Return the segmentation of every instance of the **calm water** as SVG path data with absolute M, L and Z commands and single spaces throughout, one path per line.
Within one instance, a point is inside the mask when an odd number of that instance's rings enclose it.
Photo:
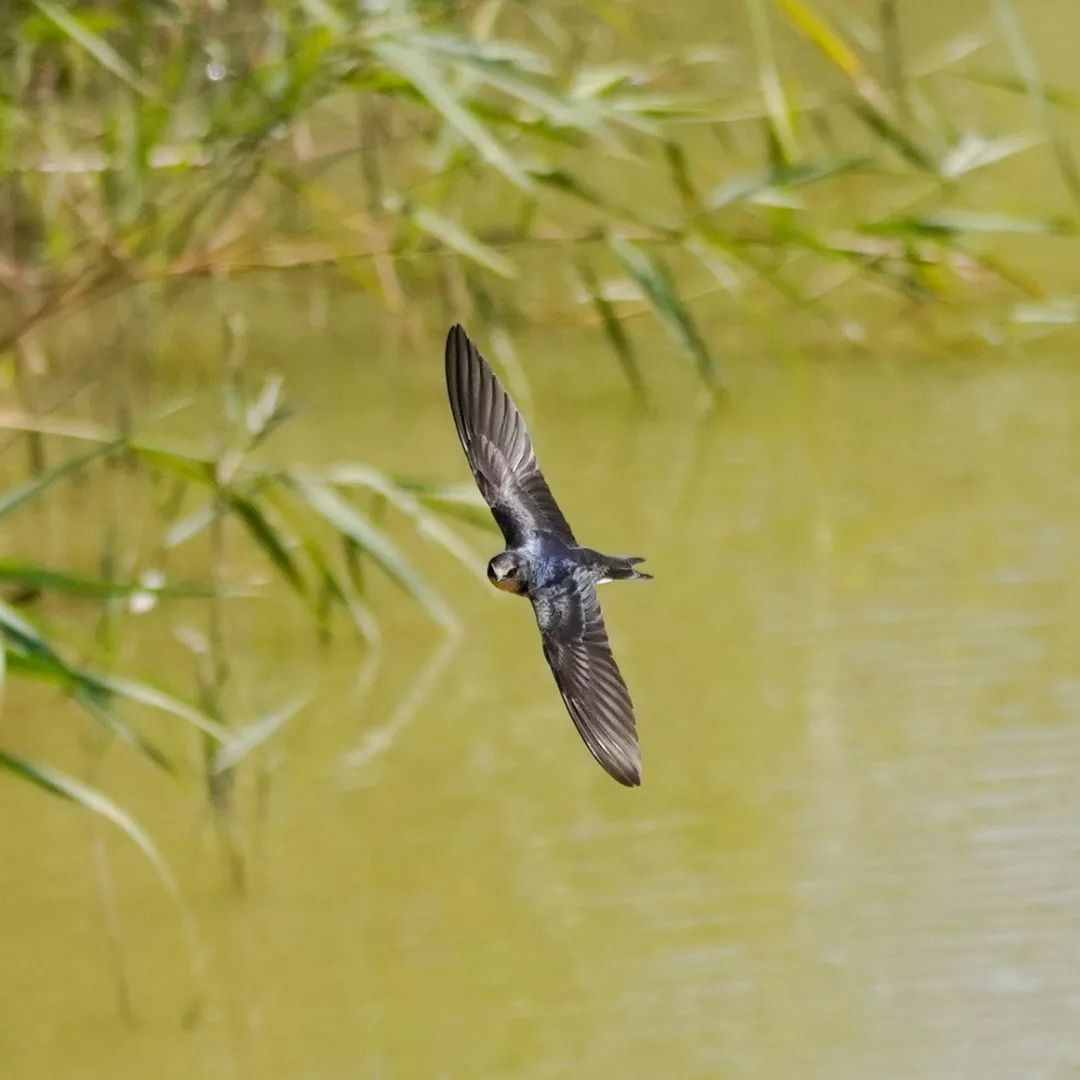
M 236 677 L 253 710 L 310 686 L 318 699 L 274 744 L 262 812 L 250 815 L 252 883 L 247 899 L 231 897 L 200 795 L 179 784 L 174 792 L 116 751 L 101 781 L 144 818 L 173 861 L 206 941 L 206 987 L 201 1015 L 186 1017 L 194 994 L 175 915 L 140 857 L 109 837 L 136 1026 L 119 1020 L 95 869 L 93 831 L 83 815 L 18 784 L 0 785 L 4 818 L 19 822 L 0 872 L 11 927 L 0 997 L 0 1049 L 13 1075 L 363 1077 L 583 1076 L 1064 1076 L 1079 1068 L 1080 854 L 1077 604 L 1080 599 L 1080 383 L 1071 356 L 1035 355 L 1023 364 L 771 360 L 763 355 L 735 361 L 732 403 L 702 420 L 685 407 L 693 386 L 680 366 L 656 365 L 657 407 L 639 419 L 588 333 L 523 344 L 535 380 L 532 422 L 543 463 L 579 534 L 600 546 L 647 553 L 655 582 L 604 589 L 609 626 L 640 710 L 646 786 L 629 792 L 606 779 L 578 742 L 544 667 L 528 609 L 441 555 L 418 554 L 460 613 L 465 632 L 453 646 L 405 603 L 388 604 L 383 660 L 365 691 L 357 651 L 344 638 L 327 654 L 315 647 L 288 596 L 247 605 L 236 623 L 252 651 Z M 332 358 L 293 428 L 294 450 L 316 465 L 347 455 L 454 480 L 466 476 L 444 401 L 437 342 L 387 370 Z M 5 725 L 25 749 L 63 760 L 69 717 L 20 716 L 14 687 Z M 495 537 L 464 528 L 481 568 Z
M 8 822 L 0 865 L 5 973 L 0 982 L 0 1072 L 13 1077 L 522 1078 L 996 1078 L 1080 1076 L 1080 723 L 1080 381 L 1074 340 L 1062 335 L 1020 357 L 937 356 L 891 344 L 874 357 L 791 348 L 796 331 L 778 329 L 776 346 L 704 311 L 733 391 L 711 416 L 695 408 L 695 382 L 663 337 L 640 325 L 654 404 L 644 416 L 634 408 L 595 329 L 523 331 L 517 341 L 533 387 L 528 419 L 549 480 L 580 537 L 601 549 L 647 554 L 654 582 L 603 589 L 609 631 L 638 706 L 645 786 L 629 792 L 605 778 L 576 737 L 545 667 L 527 604 L 492 590 L 480 576 L 497 534 L 455 525 L 475 553 L 476 573 L 398 532 L 418 564 L 456 609 L 464 630 L 452 641 L 388 587 L 376 589 L 385 640 L 375 663 L 343 633 L 323 650 L 289 594 L 233 603 L 234 694 L 248 716 L 308 689 L 315 699 L 262 754 L 265 782 L 241 790 L 240 829 L 251 869 L 247 896 L 232 893 L 203 795 L 190 780 L 169 785 L 118 747 L 93 779 L 141 818 L 172 863 L 200 933 L 204 971 L 194 977 L 176 913 L 142 858 L 119 836 L 25 785 L 0 781 L 0 817 Z M 328 329 L 314 332 L 291 283 L 252 285 L 251 365 L 283 373 L 301 409 L 272 452 L 315 466 L 365 460 L 397 474 L 467 481 L 442 385 L 440 319 L 428 319 L 425 346 L 381 339 L 370 310 L 334 293 Z M 70 736 L 78 720 L 10 685 L 3 720 L 4 744 L 79 772 L 91 758 Z M 203 614 L 176 605 L 150 615 L 124 662 L 175 692 L 190 693 L 191 667 L 173 632 Z M 200 303 L 194 296 L 140 401 L 147 412 L 199 388 L 203 340 L 180 335 Z M 101 544 L 78 527 L 95 492 L 73 491 L 68 516 L 14 525 L 11 542 L 54 559 Z M 200 397 L 161 430 L 197 437 L 207 403 Z M 117 999 L 117 954 L 130 989 L 132 1022 L 124 1022 Z M 99 886 L 103 850 L 111 868 L 111 901 Z M 169 721 L 147 721 L 168 742 Z

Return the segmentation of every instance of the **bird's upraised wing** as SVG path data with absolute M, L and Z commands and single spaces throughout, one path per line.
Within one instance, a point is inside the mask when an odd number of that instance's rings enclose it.
M 595 587 L 587 582 L 570 582 L 564 590 L 543 593 L 531 599 L 541 633 L 544 653 L 553 672 L 564 702 L 580 735 L 597 761 L 614 779 L 627 786 L 640 785 L 641 761 L 632 702 L 611 650 Z
M 445 363 L 448 394 L 458 434 L 478 485 L 510 547 L 520 546 L 528 535 L 540 530 L 553 533 L 569 544 L 577 543 L 541 472 L 523 419 L 509 396 L 459 324 L 452 327 L 446 341 Z

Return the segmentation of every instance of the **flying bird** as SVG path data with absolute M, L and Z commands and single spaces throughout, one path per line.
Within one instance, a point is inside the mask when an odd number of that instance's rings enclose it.
M 507 548 L 488 561 L 487 578 L 496 588 L 529 598 L 540 629 L 543 650 L 569 714 L 592 755 L 614 779 L 629 787 L 641 783 L 641 760 L 632 701 L 611 650 L 595 586 L 612 580 L 652 578 L 634 568 L 643 558 L 611 556 L 579 545 L 541 472 L 526 425 L 515 404 L 459 324 L 449 330 L 445 353 L 445 372 L 450 403 L 459 438 L 479 488 L 505 538 Z

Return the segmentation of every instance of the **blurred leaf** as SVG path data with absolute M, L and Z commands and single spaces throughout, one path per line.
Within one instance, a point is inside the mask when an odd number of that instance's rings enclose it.
M 1061 298 L 1043 303 L 1029 303 L 1017 305 L 1012 312 L 1013 322 L 1024 324 L 1060 325 L 1071 325 L 1080 324 L 1080 298 Z
M 197 508 L 189 514 L 175 522 L 166 532 L 163 539 L 164 545 L 169 548 L 178 546 L 195 536 L 209 526 L 211 522 L 217 518 L 222 511 L 217 500 L 212 499 Z
M 414 35 L 414 40 L 430 51 L 440 53 L 450 58 L 473 60 L 477 67 L 491 68 L 507 72 L 526 72 L 536 75 L 550 75 L 552 71 L 551 61 L 541 53 L 527 46 L 512 42 L 456 35 L 425 32 Z
M 354 541 L 380 568 L 409 594 L 419 601 L 428 613 L 445 627 L 456 628 L 457 620 L 443 599 L 435 593 L 386 536 L 372 524 L 368 518 L 325 483 L 312 476 L 293 470 L 289 474 L 292 483 L 314 511 L 327 520 L 334 528 Z
M 736 202 L 755 198 L 772 189 L 793 189 L 825 179 L 858 171 L 873 163 L 868 156 L 816 162 L 806 162 L 784 167 L 762 169 L 731 178 L 713 190 L 707 198 L 706 203 L 710 210 L 717 210 Z
M 525 191 L 532 191 L 532 185 L 524 169 L 505 149 L 484 125 L 473 116 L 468 107 L 440 75 L 428 56 L 416 50 L 387 41 L 380 41 L 374 47 L 376 54 L 389 66 L 409 81 L 430 105 L 438 111 L 450 125 L 478 151 L 484 159 L 518 187 Z
M 34 626 L 18 612 L 7 604 L 0 602 L 0 632 L 10 645 L 16 647 L 28 656 L 38 657 L 52 665 L 66 675 L 69 670 L 52 647 L 42 636 Z
M 213 485 L 216 481 L 214 464 L 210 459 L 157 447 L 128 442 L 127 447 L 131 452 L 151 466 L 172 473 L 180 478 L 205 485 Z
M 427 540 L 435 542 L 471 571 L 477 572 L 477 559 L 475 553 L 466 545 L 434 515 L 428 512 L 414 493 L 398 484 L 384 473 L 370 466 L 350 464 L 332 468 L 326 475 L 326 479 L 335 486 L 348 487 L 363 487 L 383 497 L 393 506 L 413 521 L 419 534 Z
M 426 36 L 422 39 L 428 46 L 437 45 L 432 51 L 444 51 L 461 62 L 460 67 L 470 75 L 526 106 L 549 124 L 557 128 L 572 128 L 598 137 L 609 138 L 610 134 L 602 123 L 602 110 L 593 103 L 579 98 L 562 98 L 518 76 L 517 71 L 525 70 L 519 62 L 520 48 L 508 52 L 504 42 L 470 41 L 462 48 L 462 39 L 436 38 Z M 547 74 L 551 65 L 538 54 L 524 49 L 535 73 Z M 506 61 L 508 55 L 513 57 L 512 64 Z
M 328 0 L 300 0 L 301 5 L 311 18 L 338 35 L 344 34 L 348 30 L 348 25 L 345 19 Z
M 290 552 L 287 540 L 283 534 L 271 524 L 263 510 L 253 499 L 232 491 L 224 491 L 222 495 L 229 507 L 245 525 L 253 539 L 293 587 L 302 595 L 306 595 L 306 584 L 300 571 Z
M 942 160 L 939 167 L 941 175 L 948 179 L 954 180 L 978 169 L 986 167 L 1007 159 L 1042 142 L 1041 137 L 1023 133 L 995 138 L 986 138 L 974 132 L 966 132 L 961 139 Z
M 175 768 L 168 756 L 136 729 L 121 720 L 106 706 L 107 697 L 81 686 L 75 688 L 72 693 L 75 700 L 89 712 L 106 729 L 141 753 L 158 767 L 169 773 L 175 773 Z
M 97 790 L 50 766 L 34 762 L 6 751 L 0 750 L 0 767 L 52 794 L 71 801 L 109 821 L 127 835 L 149 861 L 162 884 L 175 901 L 179 902 L 179 892 L 170 868 L 142 826 L 129 814 Z
M 634 244 L 623 236 L 611 236 L 610 246 L 626 269 L 644 291 L 661 321 L 669 330 L 674 338 L 688 353 L 704 383 L 712 390 L 716 390 L 718 385 L 714 364 L 708 348 L 687 308 L 678 297 L 666 268 L 656 255 Z
M 501 277 L 512 280 L 517 277 L 516 267 L 508 258 L 484 244 L 461 226 L 428 207 L 405 204 L 406 217 L 420 229 L 438 240 L 447 247 Z
M 0 632 L 8 644 L 10 667 L 20 673 L 49 681 L 59 689 L 70 693 L 99 720 L 108 712 L 108 725 L 114 729 L 124 727 L 124 739 L 143 748 L 144 740 L 108 710 L 109 700 L 114 697 L 152 707 L 175 716 L 220 742 L 227 742 L 230 734 L 211 718 L 162 691 L 133 679 L 90 672 L 66 662 L 34 626 L 8 605 L 0 603 Z
M 56 650 L 29 621 L 8 605 L 0 602 L 0 634 L 8 641 L 8 647 L 19 651 L 8 658 L 14 663 L 18 660 L 21 670 L 52 681 L 62 688 L 89 694 L 100 707 L 112 695 L 170 713 L 220 741 L 228 741 L 228 732 L 206 715 L 157 689 L 131 679 L 92 673 L 67 663 Z M 78 699 L 85 704 L 85 698 Z
M 197 583 L 182 583 L 155 585 L 141 582 L 121 582 L 83 576 L 0 557 L 0 581 L 7 581 L 30 589 L 51 590 L 81 596 L 101 598 L 124 596 L 146 593 L 157 596 L 170 597 L 205 598 L 216 594 L 213 586 Z
M 281 423 L 289 417 L 290 411 L 282 399 L 283 378 L 279 374 L 266 377 L 262 388 L 257 396 L 248 406 L 245 413 L 245 427 L 253 441 L 253 445 L 257 445 L 264 439 Z
M 922 171 L 937 175 L 937 167 L 932 158 L 896 126 L 893 120 L 873 104 L 864 100 L 857 100 L 852 102 L 851 106 L 856 116 L 860 118 L 872 132 L 889 145 L 907 161 Z
M 670 139 L 663 139 L 662 144 L 663 154 L 674 185 L 685 203 L 694 210 L 699 204 L 699 197 L 690 175 L 690 171 L 685 152 L 680 144 Z
M 993 6 L 1018 72 L 1027 90 L 1034 112 L 1041 122 L 1054 153 L 1060 175 L 1073 200 L 1080 206 L 1080 172 L 1068 143 L 1059 131 L 1055 117 L 1048 107 L 1047 99 L 1038 65 L 1024 35 L 1014 6 L 1010 0 L 993 0 Z
M 545 166 L 531 166 L 528 171 L 531 178 L 545 186 L 597 207 L 607 210 L 628 221 L 636 221 L 637 217 L 630 212 L 614 206 L 605 195 L 573 174 L 563 169 Z
M 979 84 L 1005 90 L 1017 94 L 1038 94 L 1041 100 L 1051 105 L 1075 110 L 1080 108 L 1080 91 L 1069 90 L 1056 86 L 1050 86 L 1042 82 L 1037 86 L 1031 87 L 1020 77 L 995 72 L 966 69 L 954 73 L 956 77 Z
M 267 741 L 312 700 L 312 694 L 305 694 L 266 714 L 236 730 L 228 744 L 220 748 L 213 758 L 213 773 L 221 773 L 229 770 Z
M 205 713 L 182 701 L 148 684 L 121 676 L 96 674 L 90 676 L 84 673 L 83 678 L 91 682 L 93 686 L 123 699 L 162 711 L 184 721 L 221 744 L 227 744 L 231 738 L 229 731 Z
M 805 0 L 776 0 L 787 14 L 791 23 L 811 40 L 833 64 L 852 80 L 864 78 L 866 74 L 860 59 L 843 38 L 828 22 L 824 16 Z
M 604 296 L 603 291 L 589 263 L 582 263 L 579 267 L 579 276 L 584 289 L 601 319 L 605 334 L 632 390 L 639 396 L 644 396 L 645 390 L 634 347 L 610 301 Z
M 1001 214 L 966 211 L 957 209 L 910 218 L 890 219 L 867 227 L 866 232 L 902 235 L 907 233 L 956 236 L 971 233 L 989 233 L 1047 235 L 1071 235 L 1077 232 L 1077 223 L 1064 217 L 1038 219 L 1024 218 Z
M 24 503 L 30 501 L 60 479 L 83 468 L 92 461 L 115 449 L 116 441 L 97 447 L 84 454 L 71 458 L 57 466 L 37 474 L 24 484 L 0 493 L 0 518 Z
M 31 0 L 35 7 L 65 35 L 97 60 L 99 64 L 139 93 L 147 97 L 154 97 L 154 89 L 112 47 L 106 40 L 89 29 L 79 18 L 50 0 Z
M 305 538 L 304 549 L 320 578 L 322 587 L 331 600 L 336 601 L 345 609 L 361 637 L 371 646 L 378 648 L 381 636 L 377 621 L 369 606 L 363 601 L 359 584 L 354 585 L 347 574 L 339 573 L 318 544 L 309 538 Z M 355 544 L 346 537 L 349 544 L 356 548 Z
M 782 164 L 790 164 L 800 156 L 793 120 L 794 111 L 788 99 L 776 61 L 768 12 L 764 0 L 745 0 L 749 18 L 757 66 L 758 78 L 766 108 L 768 123 Z

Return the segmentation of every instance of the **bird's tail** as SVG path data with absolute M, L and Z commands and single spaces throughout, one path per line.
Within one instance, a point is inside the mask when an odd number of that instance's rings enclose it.
M 611 580 L 651 580 L 653 575 L 634 569 L 635 565 L 644 561 L 643 557 L 631 557 L 605 556 L 605 576 Z

